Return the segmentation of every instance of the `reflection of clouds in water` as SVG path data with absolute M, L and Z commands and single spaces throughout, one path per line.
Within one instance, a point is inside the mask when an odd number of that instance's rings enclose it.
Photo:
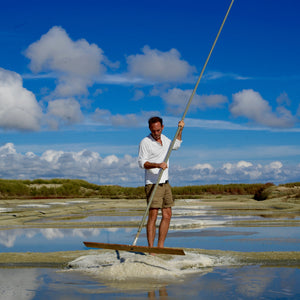
M 41 235 L 48 240 L 61 239 L 67 236 L 80 237 L 80 238 L 84 237 L 88 237 L 99 236 L 102 230 L 96 228 L 86 229 L 66 229 L 48 228 L 45 229 L 19 229 L 0 231 L 0 245 L 10 248 L 14 246 L 16 241 L 21 238 L 24 237 L 28 239 L 31 239 L 39 235 Z
M 64 235 L 62 231 L 61 233 L 61 230 L 54 228 L 48 228 L 44 229 L 41 229 L 40 231 L 45 238 L 46 236 L 46 239 L 50 240 L 58 238 L 64 238 Z
M 17 230 L 0 231 L 0 244 L 8 248 L 9 248 L 13 247 L 17 238 L 23 235 L 24 235 L 28 238 L 32 238 L 36 235 L 36 231 L 34 230 L 28 230 L 25 232 L 21 229 L 15 229 Z
M 37 278 L 38 275 L 36 269 L 24 269 L 20 270 L 12 269 L 0 269 L 0 298 L 7 300 L 15 300 L 17 299 L 28 300 L 32 299 L 36 296 L 34 291 L 38 289 L 39 284 Z
M 31 238 L 35 237 L 37 233 L 36 230 L 32 229 L 33 230 L 27 230 L 26 232 L 26 236 L 27 238 Z
M 11 232 L 10 234 L 6 231 L 0 231 L 0 244 L 6 246 L 8 248 L 13 247 L 15 241 L 17 236 L 21 234 L 22 234 L 22 230 L 14 230 L 12 234 Z M 20 232 L 18 235 L 18 231 Z
M 96 228 L 94 229 L 73 229 L 72 231 L 72 235 L 78 237 L 80 237 L 84 238 L 88 236 L 99 236 L 101 232 L 101 229 Z
M 220 271 L 215 278 L 206 278 L 200 282 L 199 286 L 199 290 L 206 290 L 210 286 L 212 290 L 212 296 L 223 293 L 225 299 L 227 295 L 232 295 L 232 291 L 234 294 L 234 298 L 239 299 L 262 299 L 268 289 L 273 287 L 276 290 L 277 287 L 274 287 L 274 279 L 276 278 L 275 269 L 273 268 L 261 268 L 258 266 L 249 266 L 240 268 Z M 228 285 L 228 282 L 232 282 L 233 283 Z M 226 278 L 226 280 L 221 280 Z
M 291 268 L 261 267 L 257 265 L 253 266 L 245 266 L 238 268 L 223 268 L 215 270 L 209 277 L 203 277 L 199 280 L 195 281 L 194 285 L 187 286 L 185 290 L 194 292 L 198 291 L 197 295 L 201 295 L 205 299 L 296 299 L 298 294 L 296 293 L 298 287 L 297 282 L 298 277 L 296 268 Z M 176 294 L 180 296 L 181 290 L 179 288 Z M 186 295 L 188 297 L 188 291 Z
M 113 233 L 118 231 L 118 228 L 108 228 L 107 231 L 109 232 L 113 232 Z
M 239 280 L 237 286 L 237 292 L 243 296 L 249 298 L 256 299 L 261 295 L 262 295 L 268 285 L 272 282 L 274 275 L 274 271 L 271 269 L 262 269 L 252 268 L 248 268 L 246 269 L 240 270 L 239 275 Z

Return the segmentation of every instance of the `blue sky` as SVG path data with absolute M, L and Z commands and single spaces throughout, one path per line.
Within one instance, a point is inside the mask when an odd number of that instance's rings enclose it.
M 37 178 L 80 178 L 99 184 L 117 184 L 125 186 L 139 186 L 144 184 L 143 171 L 137 166 L 137 154 L 139 141 L 148 134 L 147 119 L 154 115 L 162 115 L 165 125 L 164 133 L 172 139 L 189 97 L 230 3 L 226 0 L 196 1 L 58 1 L 12 1 L 2 1 L 0 18 L 0 178 L 32 179 Z M 186 117 L 182 147 L 171 155 L 170 175 L 173 185 L 179 185 L 269 182 L 280 183 L 300 181 L 300 145 L 299 46 L 300 21 L 298 15 L 300 4 L 295 0 L 235 1 Z

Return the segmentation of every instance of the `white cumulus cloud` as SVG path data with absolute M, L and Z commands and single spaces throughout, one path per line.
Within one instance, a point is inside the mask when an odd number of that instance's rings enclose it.
M 239 161 L 237 164 L 237 168 L 247 168 L 253 166 L 253 164 L 249 162 L 245 161 Z
M 16 151 L 14 144 L 9 143 L 0 147 L 0 178 L 26 179 L 47 178 L 80 178 L 98 184 L 114 184 L 130 186 L 140 186 L 144 184 L 144 171 L 138 167 L 137 158 L 126 154 L 121 157 L 113 154 L 102 157 L 99 153 L 85 149 L 77 152 L 68 152 L 48 149 L 40 155 L 29 152 L 22 154 Z M 207 162 L 197 163 L 193 166 L 180 165 L 173 160 L 170 172 L 170 180 L 174 186 L 187 185 L 192 185 L 215 184 L 272 182 L 276 184 L 281 183 L 299 181 L 300 171 L 300 165 L 288 166 L 277 160 L 264 164 L 258 164 L 248 161 L 241 160 L 237 162 L 224 162 L 222 166 L 214 166 Z
M 62 27 L 54 26 L 37 41 L 31 44 L 27 49 L 25 54 L 30 60 L 30 68 L 34 73 L 45 72 L 54 72 L 58 78 L 58 84 L 55 91 L 57 95 L 65 97 L 86 94 L 87 92 L 87 87 L 93 84 L 96 77 L 104 73 L 106 70 L 105 64 L 108 65 L 110 64 L 108 60 L 104 55 L 102 50 L 95 44 L 90 44 L 84 39 L 73 41 Z
M 50 126 L 53 128 L 57 128 L 59 123 L 63 123 L 68 125 L 78 123 L 83 119 L 83 116 L 79 102 L 74 99 L 70 98 L 68 99 L 59 99 L 51 101 L 48 104 L 48 115 Z
M 195 71 L 195 67 L 191 66 L 185 61 L 181 59 L 181 56 L 178 50 L 174 49 L 164 52 L 156 49 L 152 49 L 148 46 L 144 46 L 142 50 L 143 54 L 131 55 L 127 57 L 128 71 L 130 76 L 135 77 L 140 77 L 146 80 L 154 82 L 171 82 L 186 81 Z
M 212 184 L 249 183 L 259 183 L 272 182 L 276 184 L 288 182 L 297 182 L 300 175 L 300 165 L 296 166 L 285 166 L 279 161 L 270 162 L 263 165 L 245 161 L 240 161 L 235 163 L 229 162 L 224 162 L 222 166 L 214 167 L 210 164 L 205 163 L 201 164 L 197 164 L 193 167 L 183 167 L 174 166 L 172 167 L 171 178 L 173 173 L 177 175 L 170 179 L 175 186 L 177 182 L 179 183 L 186 182 L 188 177 L 189 184 L 194 185 Z
M 254 121 L 259 124 L 271 127 L 284 128 L 292 127 L 295 122 L 295 118 L 288 109 L 282 106 L 278 106 L 275 113 L 272 109 L 268 101 L 264 100 L 260 94 L 252 89 L 244 90 L 233 95 L 233 102 L 230 108 L 231 113 L 236 117 L 242 116 Z
M 213 168 L 210 164 L 206 163 L 202 164 L 197 164 L 191 169 L 198 170 L 205 170 L 205 169 L 209 170 L 213 170 Z
M 143 91 L 141 90 L 135 90 L 134 95 L 132 99 L 132 100 L 136 101 L 141 99 L 144 98 L 145 95 Z
M 0 127 L 6 129 L 20 130 L 29 131 L 34 131 L 40 129 L 40 124 L 42 117 L 42 110 L 37 101 L 34 94 L 25 88 L 23 87 L 23 83 L 22 79 L 20 75 L 14 72 L 0 68 Z
M 110 125 L 118 127 L 134 127 L 145 126 L 146 123 L 149 118 L 155 115 L 161 115 L 159 114 L 161 113 L 152 111 L 144 112 L 140 115 L 136 114 L 124 114 L 126 115 L 117 114 L 113 115 L 109 110 L 105 110 L 98 108 L 97 108 L 93 114 L 92 117 L 93 121 L 94 121 L 100 124 L 106 125 Z
M 162 94 L 162 99 L 166 102 L 168 110 L 173 113 L 177 114 L 183 111 L 187 104 L 192 94 L 193 90 L 190 89 L 184 90 L 177 88 L 173 88 Z M 227 101 L 227 97 L 222 95 L 201 95 L 195 94 L 193 98 L 190 106 L 190 110 L 194 110 L 199 109 L 204 110 L 208 108 L 221 108 Z
M 114 154 L 102 157 L 99 153 L 85 149 L 77 152 L 70 152 L 54 150 L 49 149 L 45 151 L 40 155 L 36 155 L 31 152 L 23 154 L 17 152 L 13 143 L 9 143 L 0 147 L 0 178 L 28 179 L 41 178 L 79 178 L 100 184 L 126 184 L 142 182 L 142 170 L 139 170 L 136 158 L 129 155 L 124 155 L 124 157 L 118 157 Z

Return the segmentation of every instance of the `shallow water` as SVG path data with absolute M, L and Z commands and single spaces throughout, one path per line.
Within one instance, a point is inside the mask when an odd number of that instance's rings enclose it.
M 0 268 L 0 299 L 76 299 L 211 299 L 300 299 L 300 269 L 289 265 L 278 267 L 262 266 L 263 262 L 259 260 L 259 265 L 249 265 L 249 261 L 239 261 L 229 256 L 210 256 L 187 251 L 186 256 L 164 257 L 112 251 L 102 252 L 97 251 L 93 254 L 82 256 L 69 263 L 71 268 L 60 269 L 50 268 Z M 240 215 L 220 215 L 212 208 L 202 205 L 189 205 L 189 207 L 177 206 L 173 211 L 172 222 L 166 243 L 167 247 L 178 247 L 250 252 L 275 251 L 299 251 L 300 239 L 298 226 L 287 218 L 282 222 L 264 222 L 265 217 L 244 213 Z M 127 209 L 122 208 L 112 216 L 96 216 L 89 212 L 88 216 L 74 215 L 71 220 L 61 218 L 65 223 L 70 223 L 73 228 L 56 226 L 51 228 L 51 223 L 59 221 L 59 217 L 41 219 L 31 223 L 32 228 L 23 228 L 19 226 L 0 229 L 0 252 L 50 252 L 87 249 L 82 242 L 87 241 L 122 244 L 132 244 L 138 228 L 126 226 L 126 222 L 139 221 L 141 216 L 126 216 Z M 109 222 L 124 222 L 125 226 L 108 228 L 102 227 L 94 228 L 93 222 Z M 138 245 L 147 245 L 144 228 L 138 240 Z M 87 222 L 86 228 L 78 226 L 79 222 Z M 5 213 L 10 212 L 9 208 L 2 208 L 0 212 Z M 49 203 L 50 206 L 58 206 L 62 203 Z M 38 228 L 39 223 L 44 224 L 44 228 Z M 88 201 L 77 201 L 74 203 L 87 203 Z M 48 208 L 39 206 L 34 205 L 38 208 Z M 34 206 L 27 206 L 29 210 Z M 292 220 L 298 220 L 297 216 Z
M 170 247 L 175 247 L 245 251 L 298 251 L 300 242 L 299 227 L 295 226 L 289 226 L 288 222 L 283 226 L 261 226 L 260 222 L 256 227 L 256 221 L 265 219 L 261 217 L 248 215 L 240 216 L 219 215 L 214 211 L 203 205 L 195 205 L 187 208 L 182 206 L 178 206 L 174 208 L 169 232 L 165 246 Z M 126 222 L 136 220 L 140 221 L 142 217 L 138 216 L 115 215 L 117 216 L 88 216 L 83 219 L 74 218 L 63 222 L 71 223 L 73 228 L 51 228 L 52 219 L 42 220 L 38 221 L 44 224 L 47 224 L 48 228 L 26 228 L 6 229 L 0 230 L 0 252 L 45 252 L 60 251 L 81 250 L 85 249 L 82 241 L 97 241 L 107 243 L 128 244 L 132 243 L 137 232 L 137 228 L 126 227 Z M 123 227 L 99 228 L 93 228 L 93 224 L 98 221 L 110 223 L 116 221 L 120 223 L 124 222 Z M 145 230 L 143 229 L 137 245 L 147 245 Z M 235 221 L 246 221 L 252 225 L 247 227 L 234 225 Z M 76 222 L 85 222 L 90 225 L 88 228 L 76 228 Z M 159 216 L 157 224 L 161 221 Z
M 210 270 L 205 269 L 197 274 L 191 275 L 181 280 L 177 280 L 173 282 L 162 282 L 153 284 L 144 282 L 136 282 L 132 283 L 124 282 L 103 282 L 95 276 L 90 276 L 84 273 L 72 272 L 64 272 L 54 269 L 38 269 L 34 268 L 14 269 L 0 269 L 0 299 L 11 300 L 20 299 L 25 300 L 48 299 L 71 299 L 75 300 L 114 299 L 209 299 L 231 299 L 299 299 L 300 295 L 300 269 L 294 268 L 275 268 L 255 266 L 243 266 L 239 267 L 216 267 Z
M 170 247 L 176 247 L 241 251 L 299 251 L 300 240 L 299 231 L 299 227 L 287 227 L 211 227 L 200 229 L 178 230 L 170 230 L 168 236 L 165 246 Z M 126 244 L 131 244 L 137 232 L 136 228 L 42 228 L 31 228 L 29 229 L 13 229 L 0 231 L 0 252 L 45 252 L 60 251 L 81 250 L 86 249 L 82 242 L 85 241 L 95 241 L 107 243 Z M 145 232 L 143 229 L 138 241 L 138 245 L 147 245 Z

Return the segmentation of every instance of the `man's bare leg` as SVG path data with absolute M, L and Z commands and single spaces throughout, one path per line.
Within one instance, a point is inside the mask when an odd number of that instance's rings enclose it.
M 162 248 L 164 247 L 164 243 L 168 232 L 170 222 L 172 215 L 172 208 L 170 207 L 166 208 L 162 208 L 162 217 L 159 229 L 159 236 L 158 243 L 158 247 Z
M 156 221 L 159 209 L 154 208 L 150 208 L 148 217 L 147 228 L 147 238 L 149 247 L 153 247 L 156 233 Z

